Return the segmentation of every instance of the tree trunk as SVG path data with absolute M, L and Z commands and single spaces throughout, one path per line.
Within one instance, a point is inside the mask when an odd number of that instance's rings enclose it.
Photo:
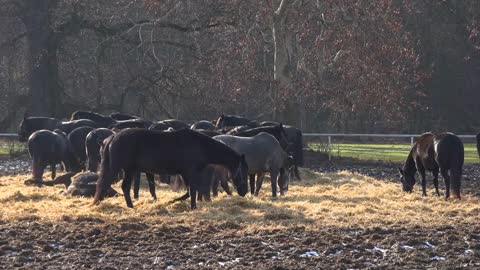
M 59 41 L 50 22 L 51 13 L 57 4 L 57 0 L 36 0 L 34 1 L 25 1 L 25 12 L 23 12 L 22 20 L 27 31 L 27 36 L 29 47 L 29 83 L 30 87 L 29 92 L 29 99 L 27 111 L 30 115 L 59 117 L 63 116 L 61 105 L 62 98 L 61 96 L 62 90 L 59 83 L 58 65 L 57 54 L 59 45 Z
M 274 45 L 274 80 L 280 81 L 283 86 L 288 86 L 291 84 L 292 76 L 292 61 L 290 53 L 288 49 L 288 42 L 289 35 L 287 35 L 286 27 L 285 22 L 286 24 L 287 13 L 291 0 L 282 0 L 278 8 L 273 15 L 273 24 L 272 29 Z

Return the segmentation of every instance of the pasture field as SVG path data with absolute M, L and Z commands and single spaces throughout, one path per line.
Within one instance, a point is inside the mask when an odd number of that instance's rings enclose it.
M 412 194 L 402 193 L 399 184 L 388 179 L 378 179 L 346 171 L 321 173 L 303 169 L 303 181 L 291 183 L 287 196 L 271 199 L 269 183 L 265 182 L 259 197 L 227 196 L 223 193 L 211 202 L 200 202 L 197 210 L 189 210 L 189 201 L 168 205 L 168 201 L 183 194 L 183 191 L 173 192 L 168 185 L 157 185 L 158 201 L 152 201 L 146 188 L 142 187 L 139 201 L 134 201 L 135 209 L 126 208 L 123 197 L 109 198 L 98 206 L 90 206 L 91 198 L 66 197 L 60 194 L 62 187 L 32 187 L 22 185 L 29 175 L 0 176 L 0 257 L 3 267 L 77 269 L 82 268 L 105 269 L 340 269 L 423 269 L 431 267 L 448 269 L 457 267 L 480 268 L 480 199 L 473 190 L 477 184 L 467 181 L 462 200 L 447 200 L 433 195 L 433 186 L 429 183 L 429 196 L 421 197 L 418 185 Z
M 346 157 L 364 160 L 378 160 L 394 162 L 405 162 L 411 148 L 410 144 L 383 144 L 361 143 L 342 143 L 338 144 L 332 144 L 332 157 Z M 480 163 L 478 156 L 476 146 L 475 144 L 464 144 L 465 156 L 465 163 Z M 327 152 L 326 144 L 313 143 L 309 143 L 308 147 L 316 151 L 320 151 Z

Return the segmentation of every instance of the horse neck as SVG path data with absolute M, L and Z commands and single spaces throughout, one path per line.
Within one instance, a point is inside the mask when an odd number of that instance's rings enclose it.
M 405 174 L 415 174 L 417 170 L 416 168 L 415 161 L 413 157 L 413 152 L 414 152 L 416 147 L 413 147 L 408 156 L 403 168 Z
M 223 165 L 227 167 L 231 172 L 233 172 L 237 169 L 239 162 L 240 156 L 233 150 L 229 148 L 225 145 L 214 145 L 217 147 L 207 146 L 208 160 L 209 158 L 208 162 L 212 164 Z

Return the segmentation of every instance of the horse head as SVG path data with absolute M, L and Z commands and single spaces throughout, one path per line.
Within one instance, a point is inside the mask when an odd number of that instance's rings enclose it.
M 218 119 L 216 121 L 215 125 L 216 129 L 220 129 L 223 128 L 223 123 L 224 117 L 225 117 L 223 113 L 218 117 Z
M 20 123 L 19 128 L 18 134 L 20 143 L 21 142 L 25 142 L 27 141 L 30 134 L 32 133 L 30 127 L 28 119 L 25 115 L 24 117 Z
M 236 187 L 237 191 L 240 196 L 245 196 L 248 191 L 247 176 L 248 178 L 248 165 L 246 161 L 245 156 L 246 155 L 242 154 L 240 160 L 239 165 L 235 174 L 233 178 L 233 181 Z
M 400 180 L 402 184 L 403 191 L 406 192 L 410 193 L 413 191 L 413 187 L 416 181 L 415 180 L 414 174 L 407 174 L 404 169 L 400 168 L 398 168 L 398 170 L 400 174 Z

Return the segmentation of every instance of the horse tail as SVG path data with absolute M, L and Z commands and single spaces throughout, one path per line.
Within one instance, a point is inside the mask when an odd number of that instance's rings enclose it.
M 107 192 L 111 186 L 114 179 L 114 175 L 111 158 L 111 144 L 112 140 L 108 140 L 108 141 L 104 147 L 101 160 L 99 178 L 97 182 L 95 197 L 92 205 L 96 205 L 100 203 L 101 200 L 103 200 Z
M 297 165 L 294 165 L 294 174 L 298 181 L 299 179 L 299 181 L 302 180 L 300 176 L 299 170 Z
M 460 191 L 461 185 L 462 167 L 455 167 L 450 169 L 450 184 L 452 192 L 453 197 L 459 199 L 461 199 Z
M 296 137 L 295 147 L 296 155 L 294 156 L 296 163 L 297 166 L 302 166 L 304 165 L 303 148 L 303 136 L 301 131 L 299 129 L 295 137 Z
M 452 138 L 454 142 L 452 145 L 453 146 L 452 153 L 454 158 L 451 165 L 450 172 L 450 185 L 452 192 L 453 198 L 461 199 L 460 193 L 461 183 L 462 171 L 464 163 L 464 147 L 462 141 L 456 136 Z
M 480 134 L 479 132 L 476 136 L 477 146 L 477 151 L 480 159 Z

